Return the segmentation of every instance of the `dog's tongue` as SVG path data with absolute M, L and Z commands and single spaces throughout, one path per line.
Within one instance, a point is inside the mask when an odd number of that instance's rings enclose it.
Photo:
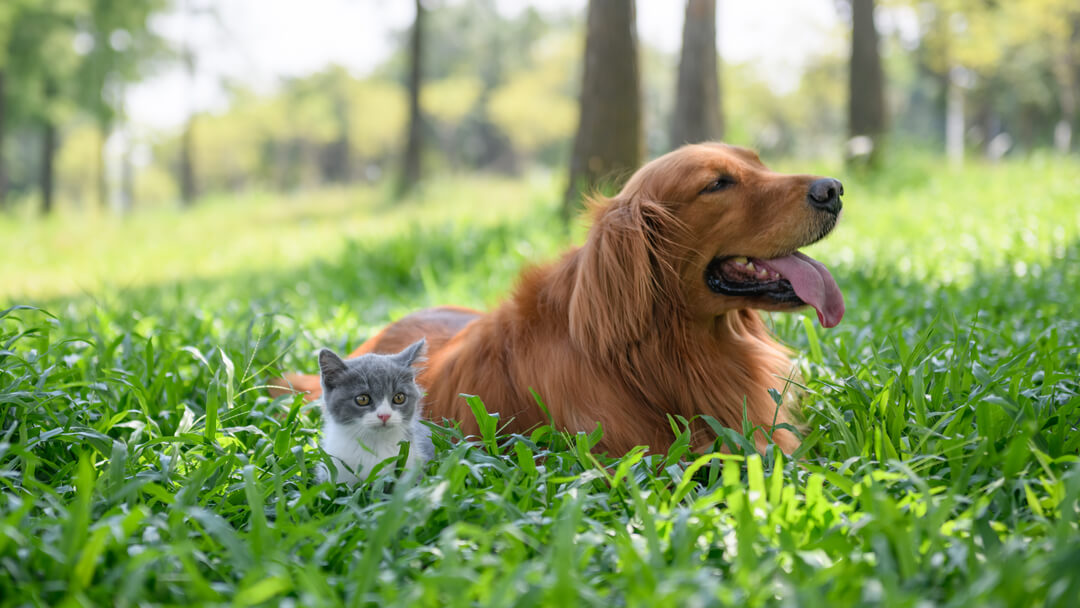
M 755 260 L 755 264 L 777 272 L 790 282 L 796 294 L 805 302 L 816 309 L 822 327 L 834 327 L 841 321 L 845 310 L 843 296 L 835 280 L 824 265 L 804 254 L 797 252 L 792 255 L 766 260 Z

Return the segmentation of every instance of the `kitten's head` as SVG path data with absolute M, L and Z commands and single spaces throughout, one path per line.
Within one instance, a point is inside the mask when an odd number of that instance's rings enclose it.
M 422 395 L 420 387 L 415 382 L 416 369 L 412 367 L 421 355 L 425 342 L 422 338 L 399 353 L 391 355 L 367 354 L 346 361 L 330 350 L 324 349 L 318 354 L 326 413 L 338 424 L 357 424 L 375 429 L 392 428 L 402 424 L 410 424 L 419 414 L 419 405 Z

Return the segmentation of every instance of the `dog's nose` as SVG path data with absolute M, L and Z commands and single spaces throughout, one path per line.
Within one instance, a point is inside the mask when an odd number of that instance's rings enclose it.
M 835 214 L 839 213 L 842 207 L 842 202 L 840 197 L 844 192 L 842 183 L 838 180 L 831 178 L 823 178 L 814 181 L 810 184 L 807 197 L 809 203 L 816 208 Z

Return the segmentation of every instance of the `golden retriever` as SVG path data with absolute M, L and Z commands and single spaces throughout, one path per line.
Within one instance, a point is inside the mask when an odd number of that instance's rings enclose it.
M 557 262 L 525 271 L 511 297 L 489 313 L 445 306 L 416 312 L 386 327 L 352 353 L 395 352 L 424 336 L 428 343 L 427 363 L 418 380 L 427 391 L 426 406 L 429 418 L 458 420 L 466 434 L 479 431 L 462 393 L 481 396 L 490 412 L 498 412 L 507 431 L 520 433 L 549 420 L 530 391 L 538 393 L 558 429 L 574 432 L 603 427 L 601 448 L 620 455 L 640 443 L 664 451 L 675 438 L 667 417 L 708 415 L 733 429 L 741 429 L 745 413 L 753 425 L 769 430 L 775 443 L 788 454 L 799 446 L 795 435 L 773 424 L 794 423 L 788 399 L 779 408 L 767 389 L 783 393 L 794 370 L 787 350 L 772 338 L 758 310 L 791 311 L 810 304 L 825 327 L 837 325 L 844 313 L 843 297 L 827 268 L 796 250 L 825 237 L 839 220 L 842 185 L 834 179 L 771 172 L 750 149 L 711 143 L 685 146 L 639 168 L 615 197 L 591 204 L 593 222 L 583 245 L 566 253 Z M 291 375 L 278 382 L 313 399 L 320 393 L 318 375 Z M 694 424 L 694 446 L 707 448 L 713 437 L 699 421 Z M 755 437 L 760 450 L 767 443 L 761 432 Z

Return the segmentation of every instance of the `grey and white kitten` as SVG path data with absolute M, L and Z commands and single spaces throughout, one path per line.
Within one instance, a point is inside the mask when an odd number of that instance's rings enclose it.
M 416 370 L 413 366 L 422 352 L 425 343 L 422 339 L 398 353 L 391 355 L 369 354 L 345 360 L 327 348 L 319 352 L 319 358 L 324 405 L 323 450 L 333 457 L 338 473 L 335 481 L 352 485 L 368 476 L 375 465 L 399 454 L 399 442 L 406 441 L 409 445 L 409 453 L 406 463 L 406 469 L 417 469 L 433 457 L 434 451 L 429 429 L 420 422 L 422 392 L 415 379 Z

